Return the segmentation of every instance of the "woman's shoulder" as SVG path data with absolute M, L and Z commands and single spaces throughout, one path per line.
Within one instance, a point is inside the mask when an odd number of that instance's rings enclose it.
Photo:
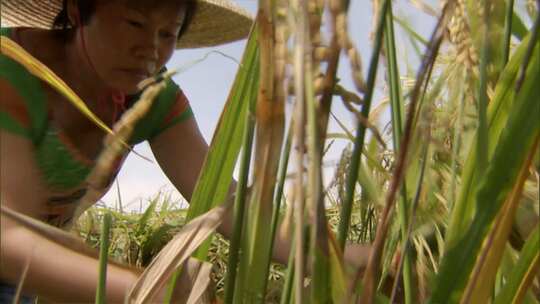
M 169 127 L 173 124 L 187 120 L 193 115 L 187 98 L 179 85 L 175 83 L 172 79 L 165 79 L 166 85 L 156 98 L 147 114 L 137 123 L 132 140 L 134 143 L 138 143 L 144 140 L 150 140 Z
M 0 85 L 3 93 L 0 99 L 0 127 L 9 131 L 29 137 L 33 139 L 37 137 L 46 122 L 46 98 L 38 78 L 28 71 L 23 64 L 11 56 L 7 56 L 3 51 L 0 55 Z M 4 27 L 0 29 L 0 36 L 11 38 L 13 28 L 8 28 Z

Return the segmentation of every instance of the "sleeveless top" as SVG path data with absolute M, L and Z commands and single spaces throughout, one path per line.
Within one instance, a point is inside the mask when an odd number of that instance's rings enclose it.
M 0 79 L 7 82 L 10 86 L 2 89 L 14 90 L 17 95 L 21 97 L 22 103 L 0 97 L 0 128 L 6 131 L 28 139 L 33 143 L 35 159 L 45 181 L 47 187 L 52 194 L 47 201 L 47 223 L 57 226 L 62 226 L 71 220 L 71 214 L 75 207 L 75 203 L 86 193 L 85 179 L 93 168 L 95 160 L 89 159 L 79 151 L 62 131 L 53 125 L 42 82 L 17 62 L 0 53 Z M 188 100 L 179 87 L 173 81 L 169 79 L 165 88 L 159 95 L 146 115 L 136 124 L 132 135 L 128 142 L 132 146 L 146 140 L 150 140 L 174 124 L 187 120 L 193 116 Z M 0 35 L 10 37 L 16 29 L 8 28 L 0 28 Z M 115 177 L 127 154 L 116 161 Z M 130 96 L 126 103 L 128 108 L 137 100 L 139 96 Z M 109 187 L 114 179 L 109 180 Z

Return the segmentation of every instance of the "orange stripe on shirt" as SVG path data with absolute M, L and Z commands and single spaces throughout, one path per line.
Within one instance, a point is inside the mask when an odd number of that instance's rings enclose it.
M 5 82 L 0 81 L 0 92 L 2 92 L 0 99 L 0 111 L 5 112 L 23 126 L 26 127 L 30 127 L 30 119 L 28 111 L 22 97 L 19 94 L 12 86 Z
M 176 100 L 172 107 L 170 111 L 165 118 L 162 124 L 162 126 L 166 126 L 176 117 L 180 115 L 186 110 L 187 110 L 189 106 L 189 102 L 187 98 L 184 93 L 180 90 L 181 91 L 178 91 L 176 96 Z

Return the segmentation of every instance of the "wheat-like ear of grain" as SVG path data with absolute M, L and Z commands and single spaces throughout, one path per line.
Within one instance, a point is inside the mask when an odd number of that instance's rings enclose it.
M 165 81 L 159 83 L 150 85 L 143 93 L 139 101 L 123 115 L 119 122 L 114 127 L 115 133 L 107 135 L 104 140 L 104 150 L 100 153 L 95 166 L 87 177 L 86 182 L 88 186 L 88 191 L 79 201 L 78 206 L 72 219 L 72 223 L 77 220 L 82 213 L 99 199 L 107 189 L 108 184 L 112 176 L 116 159 L 125 153 L 126 149 L 122 143 L 128 140 L 132 133 L 135 125 L 150 109 L 155 99 L 165 86 Z

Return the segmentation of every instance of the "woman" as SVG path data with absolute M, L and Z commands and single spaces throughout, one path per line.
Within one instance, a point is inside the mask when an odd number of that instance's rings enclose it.
M 240 39 L 246 36 L 252 23 L 248 14 L 225 0 L 50 0 L 44 1 L 2 0 L 2 23 L 12 27 L 1 29 L 1 35 L 10 38 L 61 77 L 99 118 L 111 127 L 137 98 L 139 83 L 162 69 L 176 48 L 207 46 Z M 12 59 L 0 53 L 0 135 L 1 203 L 14 210 L 59 227 L 70 221 L 78 200 L 86 191 L 84 181 L 101 149 L 105 133 L 88 120 L 61 95 Z M 58 246 L 2 216 L 1 226 L 0 303 L 10 302 L 25 265 L 30 264 L 24 283 L 24 293 L 63 302 L 93 302 L 97 279 L 97 261 L 86 256 Z M 208 148 L 200 133 L 185 96 L 173 82 L 169 81 L 149 112 L 136 126 L 130 145 L 148 140 L 159 165 L 182 195 L 189 200 Z M 136 281 L 138 274 L 111 264 L 108 269 L 107 288 L 108 303 L 121 302 L 130 286 Z M 278 261 L 287 261 L 289 240 L 276 239 L 273 257 Z M 358 247 L 347 252 L 351 256 L 360 256 L 354 264 L 364 264 L 366 248 Z M 229 214 L 219 229 L 225 236 L 230 235 L 232 222 Z M 123 158 L 117 161 L 120 168 Z
M 166 1 L 101 0 L 37 1 L 10 0 L 2 2 L 2 23 L 12 27 L 2 29 L 2 35 L 14 41 L 63 79 L 98 117 L 110 127 L 137 98 L 139 82 L 159 72 L 171 57 L 175 48 L 208 46 L 245 38 L 252 24 L 248 13 L 228 2 L 215 0 L 201 1 L 172 0 Z M 63 96 L 31 74 L 18 63 L 2 54 L 0 60 L 1 201 L 4 206 L 56 226 L 62 226 L 69 221 L 76 207 L 74 203 L 86 192 L 84 181 L 102 148 L 103 138 L 106 134 L 76 110 Z M 24 294 L 36 295 L 62 302 L 93 302 L 97 279 L 97 261 L 63 248 L 2 217 L 1 226 L 1 303 L 8 302 L 27 262 L 31 264 L 24 285 Z M 170 80 L 150 111 L 137 125 L 129 144 L 148 140 L 160 166 L 186 199 L 190 198 L 208 147 L 200 133 L 185 96 Z M 108 270 L 108 302 L 122 302 L 126 292 L 138 277 L 136 273 L 111 265 Z

